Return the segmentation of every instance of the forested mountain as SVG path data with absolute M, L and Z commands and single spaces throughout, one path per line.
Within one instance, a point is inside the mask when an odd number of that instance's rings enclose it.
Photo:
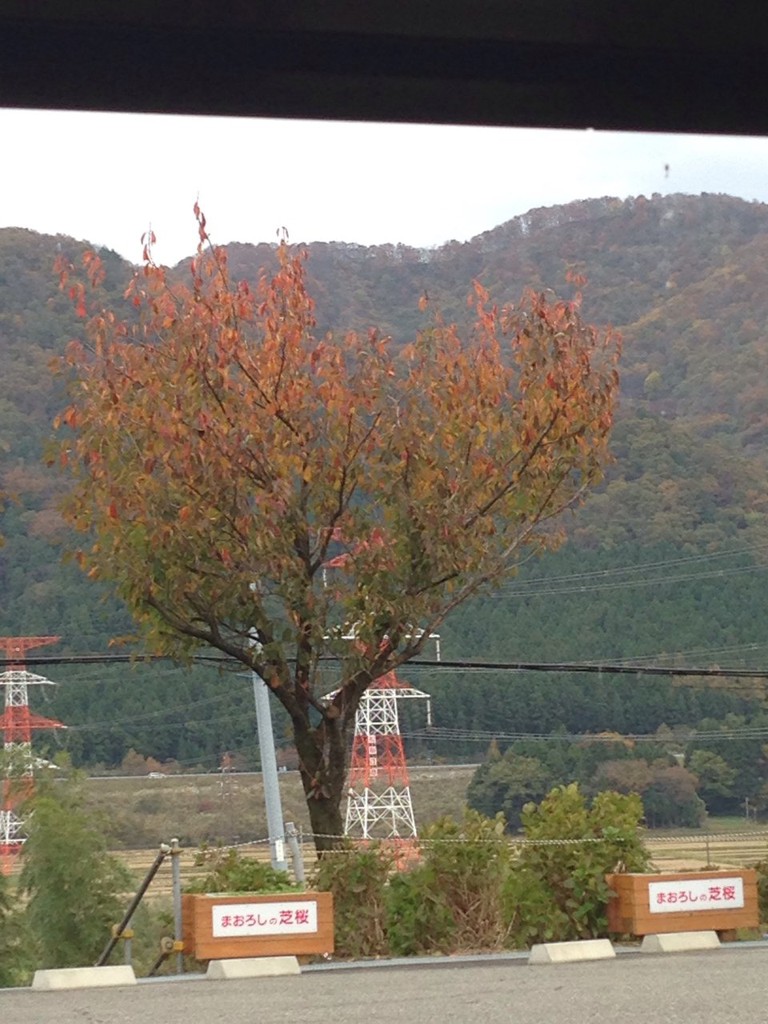
M 766 479 L 768 420 L 768 206 L 721 196 L 658 196 L 625 200 L 606 198 L 533 211 L 470 240 L 425 250 L 398 245 L 367 247 L 341 243 L 310 243 L 308 268 L 320 331 L 377 326 L 400 344 L 427 322 L 417 303 L 423 294 L 449 319 L 466 320 L 470 281 L 478 278 L 497 302 L 514 301 L 525 286 L 572 293 L 565 274 L 572 269 L 588 278 L 583 309 L 588 320 L 618 326 L 624 338 L 621 407 L 613 444 L 615 460 L 601 489 L 564 522 L 569 542 L 560 552 L 524 566 L 518 580 L 455 614 L 441 632 L 444 657 L 528 661 L 618 661 L 762 667 L 768 664 L 763 625 L 768 616 L 768 483 Z M 76 259 L 87 243 L 18 229 L 0 231 L 0 488 L 13 496 L 0 521 L 6 544 L 0 551 L 0 635 L 57 634 L 64 639 L 41 654 L 99 652 L 131 626 L 117 603 L 60 560 L 63 533 L 54 505 L 63 483 L 41 458 L 53 417 L 64 402 L 63 387 L 47 366 L 80 329 L 67 297 L 59 291 L 52 263 L 59 252 Z M 614 731 L 647 733 L 756 712 L 763 699 L 759 683 L 746 687 L 726 678 L 708 687 L 646 678 L 534 674 L 491 676 L 412 670 L 415 684 L 434 693 L 437 726 L 477 731 L 475 738 L 437 733 L 419 739 L 419 751 L 430 756 L 479 758 L 493 734 Z M 50 742 L 67 744 L 77 762 L 115 765 L 133 748 L 143 755 L 214 766 L 226 748 L 253 756 L 249 680 L 204 669 L 187 672 L 165 666 L 49 669 L 63 685 L 46 695 L 42 711 L 79 727 Z M 274 247 L 231 244 L 228 252 L 233 276 L 253 279 L 274 259 Z M 113 301 L 118 304 L 133 269 L 114 253 L 102 251 Z

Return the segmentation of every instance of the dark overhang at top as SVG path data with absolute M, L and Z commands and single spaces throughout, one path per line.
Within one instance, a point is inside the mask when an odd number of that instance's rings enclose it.
M 768 134 L 768 4 L 636 0 L 414 0 L 367 0 L 121 0 L 4 0 L 0 6 L 0 106 L 181 113 L 609 129 Z

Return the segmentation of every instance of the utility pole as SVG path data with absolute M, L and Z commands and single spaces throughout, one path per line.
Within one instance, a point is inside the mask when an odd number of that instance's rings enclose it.
M 254 670 L 251 673 L 253 685 L 259 748 L 269 840 L 271 864 L 274 870 L 287 871 L 287 862 L 285 856 L 285 829 L 283 821 L 275 749 L 270 697 L 267 685 L 261 676 Z M 261 645 L 254 630 L 250 630 L 251 641 L 254 648 L 261 651 Z M 252 581 L 250 588 L 252 592 L 258 592 L 258 584 Z
M 282 813 L 269 691 L 267 685 L 257 672 L 253 671 L 252 676 L 259 748 L 269 840 L 271 864 L 274 870 L 287 871 L 287 862 L 285 856 L 285 832 Z

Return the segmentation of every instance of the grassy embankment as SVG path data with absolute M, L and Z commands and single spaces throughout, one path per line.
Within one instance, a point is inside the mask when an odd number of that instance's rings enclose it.
M 181 863 L 191 871 L 194 854 L 201 844 L 235 844 L 261 839 L 267 834 L 261 776 L 256 774 L 213 775 L 92 779 L 87 784 L 89 804 L 102 814 L 110 848 L 121 853 L 133 870 L 140 871 L 149 864 L 160 843 L 177 837 L 186 852 Z M 670 830 L 648 833 L 647 842 L 653 852 L 655 865 L 662 870 L 682 870 L 710 865 L 725 867 L 755 862 L 768 856 L 768 823 L 719 818 L 710 820 L 705 830 Z M 443 815 L 462 816 L 467 786 L 475 769 L 471 766 L 433 767 L 412 767 L 411 790 L 418 824 L 421 828 Z M 308 821 L 298 773 L 292 771 L 279 776 L 284 817 L 308 833 Z M 251 847 L 252 852 L 267 854 L 265 845 Z M 311 857 L 312 843 L 307 839 L 305 848 Z

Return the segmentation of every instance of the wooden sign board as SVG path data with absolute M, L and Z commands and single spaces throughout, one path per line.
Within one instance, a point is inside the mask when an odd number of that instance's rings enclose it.
M 749 869 L 736 869 L 732 871 L 695 872 L 660 874 L 615 874 L 606 876 L 606 881 L 617 896 L 608 903 L 608 928 L 611 933 L 640 935 L 707 930 L 726 932 L 741 928 L 756 928 L 759 923 L 756 871 Z
M 228 895 L 208 894 L 185 894 L 182 899 L 183 936 L 184 952 L 200 960 L 252 957 L 332 953 L 334 948 L 333 902 L 331 893 L 280 893 L 269 895 L 245 894 Z

